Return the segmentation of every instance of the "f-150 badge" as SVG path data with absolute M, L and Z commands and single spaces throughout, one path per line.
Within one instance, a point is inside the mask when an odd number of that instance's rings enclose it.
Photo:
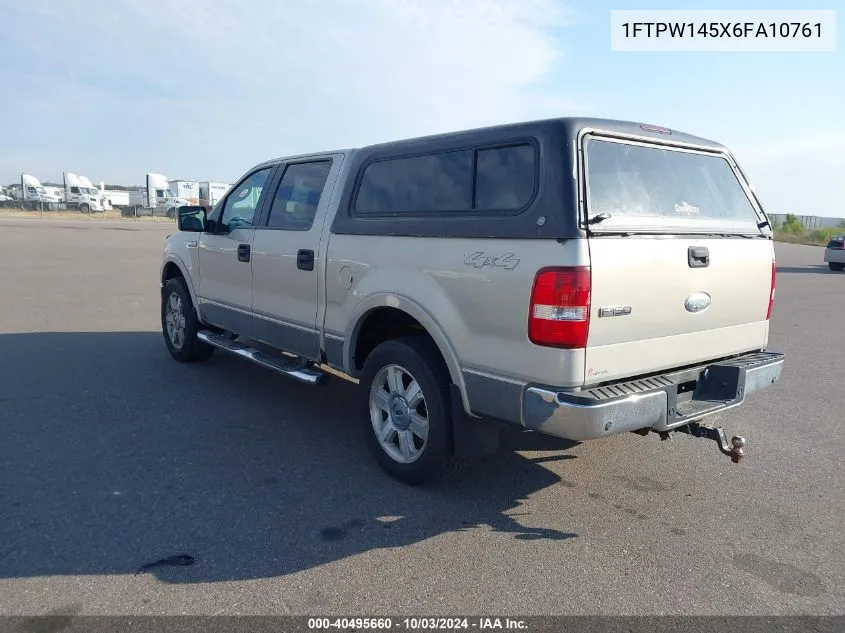
M 486 266 L 493 266 L 502 267 L 508 270 L 512 270 L 519 264 L 520 260 L 514 253 L 508 253 L 501 255 L 492 256 L 482 252 L 477 252 L 465 258 L 464 263 L 467 265 L 473 266 L 480 269 Z

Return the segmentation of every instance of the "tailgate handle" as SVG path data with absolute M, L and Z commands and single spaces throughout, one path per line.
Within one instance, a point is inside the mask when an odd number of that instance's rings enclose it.
M 703 267 L 707 267 L 709 264 L 709 251 L 707 247 L 689 247 L 688 252 L 688 263 L 690 268 Z

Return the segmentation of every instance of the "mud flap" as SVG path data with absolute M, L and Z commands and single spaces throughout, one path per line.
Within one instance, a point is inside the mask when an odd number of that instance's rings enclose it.
M 476 459 L 494 453 L 499 448 L 499 425 L 496 421 L 471 417 L 464 411 L 460 389 L 453 383 L 450 388 L 452 419 L 453 450 L 456 458 L 461 459 Z

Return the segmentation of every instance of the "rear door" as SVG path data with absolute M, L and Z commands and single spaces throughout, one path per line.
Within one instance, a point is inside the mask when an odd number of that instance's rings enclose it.
M 589 384 L 674 368 L 764 348 L 768 338 L 768 319 L 774 279 L 774 245 L 760 229 L 765 217 L 758 211 L 728 154 L 587 135 L 583 147 L 591 274 L 591 310 L 584 379 Z
M 255 317 L 255 339 L 310 359 L 319 357 L 319 333 L 317 325 L 320 291 L 325 273 L 320 246 L 325 247 L 323 227 L 342 156 L 332 155 L 283 164 L 271 187 L 271 195 L 256 229 L 253 245 L 253 282 L 252 311 Z

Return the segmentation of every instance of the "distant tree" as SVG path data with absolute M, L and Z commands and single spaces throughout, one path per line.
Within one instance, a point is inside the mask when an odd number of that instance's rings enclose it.
M 798 235 L 805 233 L 805 228 L 795 214 L 787 213 L 781 230 L 789 234 Z
M 843 229 L 845 229 L 845 219 L 843 219 L 838 223 L 836 228 Z

